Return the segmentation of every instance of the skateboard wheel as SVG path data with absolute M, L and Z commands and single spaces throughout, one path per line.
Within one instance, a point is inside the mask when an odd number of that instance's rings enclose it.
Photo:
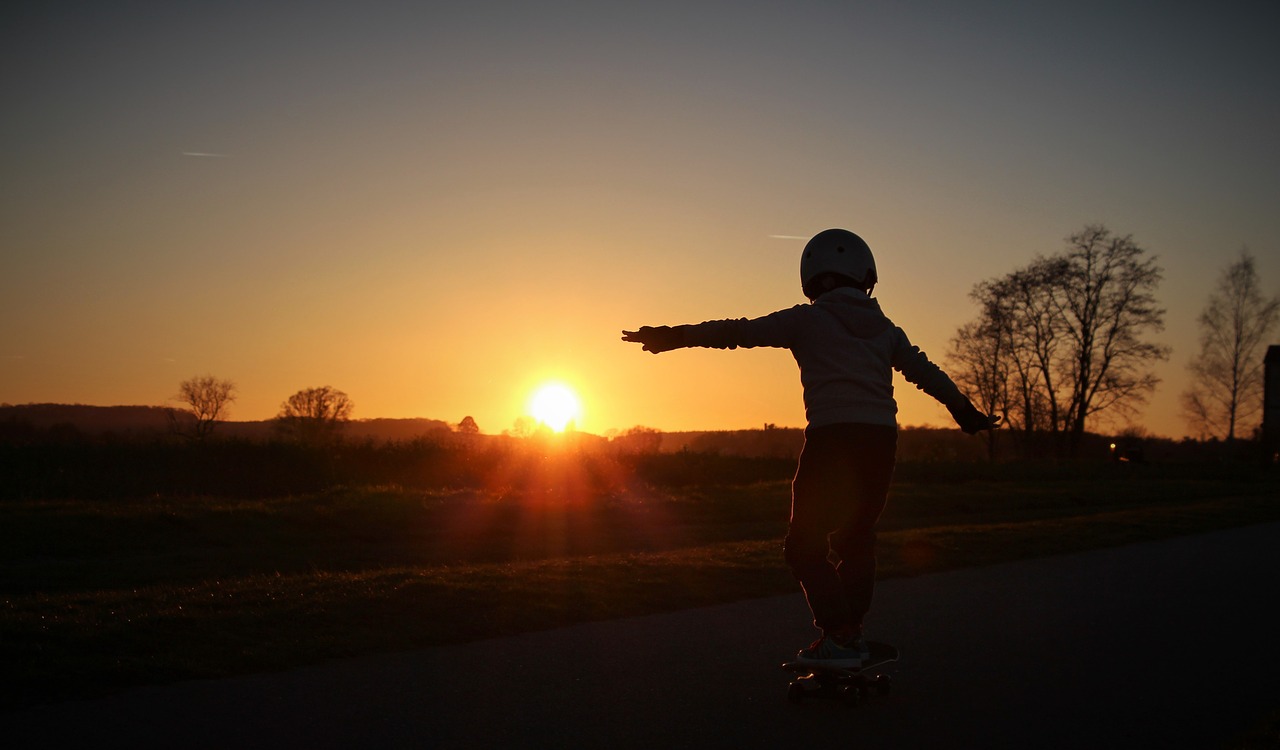
M 877 694 L 883 696 L 890 694 L 892 687 L 892 681 L 889 675 L 882 674 L 877 676 L 873 682 L 873 686 Z
M 855 686 L 846 686 L 841 689 L 840 697 L 850 708 L 855 707 L 862 703 L 866 702 L 866 695 L 862 688 Z

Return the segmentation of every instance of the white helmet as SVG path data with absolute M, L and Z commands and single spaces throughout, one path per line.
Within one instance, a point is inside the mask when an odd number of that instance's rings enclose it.
M 863 285 L 868 289 L 874 286 L 878 279 L 873 255 L 867 243 L 857 235 L 847 230 L 839 229 L 828 229 L 817 234 L 807 243 L 803 251 L 800 267 L 802 287 L 807 297 L 814 298 L 818 290 L 811 288 L 811 282 L 826 273 L 839 274 Z

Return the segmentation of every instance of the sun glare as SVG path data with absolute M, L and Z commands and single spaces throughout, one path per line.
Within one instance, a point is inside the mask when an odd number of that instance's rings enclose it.
M 533 395 L 529 404 L 529 410 L 534 419 L 555 432 L 563 432 L 571 423 L 575 423 L 581 416 L 581 403 L 572 389 L 561 383 L 548 383 L 541 386 Z

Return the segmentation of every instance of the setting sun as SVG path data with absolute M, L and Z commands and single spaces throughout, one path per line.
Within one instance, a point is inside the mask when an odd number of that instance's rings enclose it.
M 572 423 L 576 422 L 581 417 L 581 406 L 580 401 L 572 389 L 561 383 L 547 383 L 540 387 L 531 398 L 529 405 L 530 413 L 538 423 L 545 425 L 555 432 L 562 432 Z

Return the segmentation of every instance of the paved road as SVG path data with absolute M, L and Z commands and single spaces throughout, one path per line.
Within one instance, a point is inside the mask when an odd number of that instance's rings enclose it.
M 1174 540 L 887 582 L 881 586 L 869 630 L 902 648 L 893 695 L 854 710 L 833 702 L 793 706 L 784 699 L 787 675 L 775 666 L 812 637 L 803 600 L 797 595 L 569 628 L 454 647 L 340 662 L 285 673 L 142 689 L 100 700 L 71 703 L 0 716 L 0 734 L 8 747 L 602 747 L 822 747 L 845 741 L 859 748 L 1214 748 L 1280 705 L 1280 654 L 1274 609 L 1280 558 L 1280 523 Z

